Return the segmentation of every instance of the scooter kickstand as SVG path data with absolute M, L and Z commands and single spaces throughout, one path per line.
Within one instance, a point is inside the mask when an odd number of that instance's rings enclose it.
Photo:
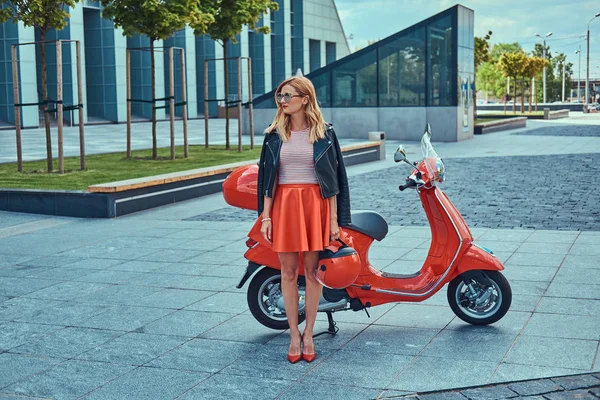
M 333 319 L 333 317 L 332 312 L 328 311 L 326 312 L 327 316 L 329 325 L 327 331 L 324 331 L 313 335 L 313 338 L 321 335 L 328 334 L 334 336 L 338 333 L 339 329 L 336 323 Z

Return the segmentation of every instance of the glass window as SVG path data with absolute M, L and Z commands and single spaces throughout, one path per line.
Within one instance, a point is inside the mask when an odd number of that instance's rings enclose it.
M 320 68 L 321 66 L 321 42 L 317 40 L 310 39 L 309 42 L 310 69 L 311 72 Z
M 331 90 L 330 79 L 331 75 L 331 71 L 325 71 L 315 76 L 311 76 L 310 79 L 314 86 L 320 107 L 331 107 L 331 95 L 330 97 Z
M 348 107 L 377 106 L 377 68 L 376 51 L 372 50 L 354 59 L 336 67 L 332 70 L 333 76 L 333 107 Z
M 326 64 L 329 64 L 335 61 L 336 61 L 336 43 L 332 42 L 326 42 Z
M 425 31 L 423 27 L 409 34 L 381 47 L 379 53 L 380 60 L 379 65 L 379 82 L 380 106 L 425 106 Z
M 452 21 L 451 14 L 428 25 L 427 30 L 428 60 L 428 106 L 448 106 L 455 105 L 456 97 L 452 93 L 453 82 L 452 80 L 455 75 L 456 66 L 453 65 L 454 59 L 452 40 Z

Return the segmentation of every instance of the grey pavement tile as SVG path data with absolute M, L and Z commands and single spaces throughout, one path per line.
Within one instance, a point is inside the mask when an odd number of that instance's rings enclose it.
M 523 295 L 536 295 L 540 296 L 544 294 L 549 286 L 550 282 L 544 281 L 530 281 L 512 280 L 508 283 L 510 283 L 513 298 Z
M 239 278 L 209 277 L 194 277 L 179 275 L 169 282 L 169 288 L 189 289 L 213 291 L 222 291 L 238 284 L 240 280 Z
M 204 238 L 211 238 L 215 234 L 220 232 L 216 230 L 204 229 L 198 229 L 192 228 L 190 229 L 183 229 L 164 236 L 166 238 L 173 238 L 177 239 L 177 238 L 194 240 Z
M 276 398 L 279 393 L 292 384 L 292 381 L 287 381 L 264 378 L 255 378 L 250 380 L 246 377 L 220 374 L 215 374 L 179 398 L 187 400 L 192 399 L 222 398 L 234 400 L 238 399 L 243 400 L 251 400 L 258 399 L 263 400 Z
M 414 357 L 394 354 L 372 353 L 366 358 L 363 353 L 347 351 L 339 351 L 329 356 L 306 375 L 302 381 L 315 384 L 328 383 L 333 381 L 341 385 L 352 385 L 365 388 L 382 389 L 386 388 L 399 373 L 409 364 Z M 340 368 L 339 365 L 348 366 L 352 366 L 352 368 Z M 317 352 L 317 360 L 320 359 Z
M 30 259 L 31 260 L 24 261 L 17 263 L 20 265 L 27 266 L 50 267 L 58 267 L 84 260 L 83 258 L 77 257 L 72 257 L 64 255 L 51 255 L 53 256 L 48 256 Z
M 170 275 L 158 273 L 139 273 L 131 273 L 122 283 L 129 285 L 140 286 L 146 286 L 156 288 L 156 290 L 160 290 L 163 288 L 167 288 L 171 287 L 171 282 L 179 282 L 181 278 L 175 275 Z
M 138 305 L 137 300 L 144 297 L 152 294 L 160 290 L 159 288 L 121 284 L 119 285 L 112 285 L 96 290 L 91 293 L 78 297 L 78 301 L 85 303 L 98 304 L 104 304 L 111 305 L 115 304 L 128 305 Z
M 534 266 L 523 267 L 515 265 L 510 265 L 502 272 L 505 277 L 510 281 L 514 280 L 533 281 L 544 281 L 551 282 L 559 269 L 556 267 L 532 267 Z
M 110 247 L 141 247 L 141 243 L 142 244 L 149 241 L 154 238 L 149 237 L 137 236 L 134 232 L 130 232 L 126 236 L 116 237 L 112 237 L 109 239 L 94 243 L 99 246 Z
M 70 281 L 76 278 L 86 276 L 100 270 L 87 269 L 72 267 L 69 265 L 66 266 L 50 268 L 36 272 L 33 276 L 39 279 L 48 279 L 66 281 Z
M 410 274 L 417 273 L 422 267 L 423 263 L 419 261 L 403 260 L 397 260 L 381 269 L 388 273 L 405 274 Z M 379 260 L 374 260 L 373 264 L 376 264 L 376 267 L 379 267 Z
M 10 321 L 30 314 L 40 309 L 45 308 L 53 304 L 58 304 L 63 303 L 62 301 L 42 300 L 26 298 L 27 297 L 15 297 L 0 303 L 0 321 Z
M 591 316 L 569 315 L 551 314 L 535 313 L 523 331 L 523 335 L 562 338 L 587 339 L 590 340 L 600 340 L 600 316 Z
M 0 267 L 0 277 L 17 278 L 35 278 L 37 275 L 50 270 L 55 267 L 32 266 L 14 265 L 7 265 Z
M 541 302 L 537 310 L 538 312 L 560 314 L 581 315 L 596 316 L 600 316 L 600 300 L 580 299 L 576 299 L 556 297 L 544 297 Z
M 124 282 L 130 278 L 137 277 L 140 273 L 133 272 L 129 271 L 116 271 L 105 269 L 83 276 L 72 279 L 75 281 L 86 282 L 109 284 L 116 284 Z
M 580 375 L 568 376 L 552 378 L 551 380 L 556 383 L 560 385 L 567 390 L 572 390 L 588 388 L 595 387 L 600 387 L 600 379 L 593 376 L 594 375 L 586 374 L 584 375 Z
M 529 266 L 552 267 L 559 267 L 564 259 L 564 255 L 556 254 L 547 254 L 525 253 L 517 253 L 519 252 L 513 254 L 509 260 L 505 264 L 505 266 L 512 265 Z
M 316 362 L 310 364 L 305 362 L 300 362 L 292 365 L 286 358 L 287 352 L 287 347 L 282 347 L 278 353 L 278 358 L 271 352 L 264 352 L 260 349 L 253 353 L 237 360 L 222 370 L 221 373 L 228 375 L 244 376 L 249 379 L 260 378 L 283 379 L 293 381 L 299 380 L 315 366 Z
M 600 242 L 593 244 L 585 243 L 579 244 L 577 243 L 573 245 L 570 251 L 571 254 L 580 255 L 593 255 L 600 256 Z
M 89 295 L 108 286 L 107 284 L 82 282 L 61 282 L 54 285 L 25 295 L 25 297 L 37 299 L 66 300 L 72 300 L 72 299 L 84 296 Z
M 228 314 L 205 312 L 180 310 L 174 312 L 144 326 L 143 331 L 149 333 L 190 337 L 198 336 L 210 329 L 224 322 L 232 317 L 232 314 Z
M 152 272 L 158 270 L 164 266 L 163 262 L 146 261 L 138 260 L 124 262 L 109 268 L 106 270 L 113 271 L 118 271 L 141 272 Z
M 202 252 L 207 252 L 222 248 L 226 243 L 220 240 L 213 240 L 211 235 L 210 237 L 180 243 L 174 248 L 184 250 Z
M 4 353 L 0 353 L 0 388 L 6 387 L 12 383 L 31 375 L 37 373 L 63 361 L 63 360 L 55 358 L 40 357 L 18 354 Z
M 418 400 L 418 397 L 416 393 L 406 391 L 390 390 L 386 390 L 380 393 L 380 395 L 376 397 L 377 400 L 384 399 L 396 399 L 401 398 L 409 400 Z
M 194 239 L 174 238 L 170 238 L 162 237 L 160 238 L 155 238 L 145 241 L 143 241 L 137 244 L 131 245 L 131 247 L 151 248 L 162 249 L 173 249 L 184 243 L 192 241 Z
M 139 260 L 152 261 L 159 263 L 160 262 L 167 263 L 182 262 L 191 259 L 196 258 L 204 252 L 195 250 L 171 249 L 163 249 L 158 252 L 140 257 L 139 256 Z
M 413 249 L 408 252 L 400 257 L 401 260 L 406 260 L 419 261 L 424 262 L 426 259 L 428 255 L 429 249 Z
M 446 289 L 443 288 L 440 290 L 435 294 L 431 297 L 421 302 L 420 303 L 420 304 L 427 305 L 442 306 L 447 307 L 449 306 L 447 297 L 447 293 Z
M 227 293 L 221 292 L 210 296 L 211 297 L 206 296 L 206 297 L 186 307 L 186 310 L 217 312 L 236 314 L 242 313 L 248 309 L 247 297 L 246 293 Z
M 35 339 L 41 337 L 50 332 L 55 331 L 62 328 L 58 326 L 35 324 L 16 322 L 0 322 L 0 351 L 7 350 L 23 344 Z
M 242 254 L 226 253 L 218 251 L 208 251 L 200 254 L 194 257 L 189 258 L 184 260 L 179 260 L 186 262 L 190 263 L 203 264 L 213 264 L 215 265 L 230 264 L 239 259 Z M 171 262 L 179 261 L 177 260 L 171 260 Z
M 483 387 L 463 390 L 459 391 L 470 400 L 484 400 L 507 399 L 518 397 L 517 393 L 509 389 L 507 385 L 497 385 L 493 386 Z
M 436 328 L 441 329 L 448 325 L 456 316 L 449 307 L 424 305 L 420 304 L 403 304 L 397 305 L 376 321 L 374 323 L 380 325 L 389 325 L 424 328 Z
M 20 296 L 60 283 L 60 281 L 43 279 L 23 278 L 17 278 L 3 277 L 0 281 L 0 295 L 12 297 Z
M 256 321 L 252 315 L 238 315 L 203 333 L 200 337 L 204 338 L 246 342 L 259 343 L 265 343 L 276 336 L 281 335 L 279 331 L 273 330 L 266 327 Z
M 508 230 L 504 229 L 490 229 L 485 232 L 480 238 L 480 240 L 491 241 L 518 242 L 520 243 L 528 239 L 536 231 L 532 230 L 522 230 L 512 229 Z
M 549 400 L 569 400 L 573 399 L 584 400 L 596 400 L 599 398 L 594 395 L 587 390 L 575 390 L 577 391 L 549 393 L 543 396 Z
M 132 232 L 127 235 L 132 237 L 149 238 L 153 238 L 164 237 L 179 231 L 181 224 L 177 223 L 172 227 L 167 227 L 168 224 L 166 222 L 162 224 L 165 227 L 151 226 L 145 227 L 141 229 Z
M 450 391 L 451 392 L 434 393 L 418 394 L 418 400 L 466 400 L 465 396 L 458 392 Z
M 505 361 L 509 363 L 515 363 L 551 367 L 568 368 L 586 370 L 591 370 L 594 358 L 598 345 L 598 341 L 574 339 L 553 338 L 534 336 L 521 336 L 517 340 L 514 346 L 507 355 Z
M 158 253 L 162 253 L 161 249 L 142 248 L 129 247 L 125 248 L 116 248 L 102 249 L 100 255 L 101 253 L 102 258 L 116 259 L 129 260 L 141 259 L 142 257 L 146 257 L 146 259 L 152 260 L 152 258 L 147 258 L 152 255 Z
M 147 365 L 164 368 L 215 373 L 239 359 L 247 357 L 258 348 L 258 344 L 205 339 L 192 339 L 192 340 L 149 362 Z
M 224 277 L 240 279 L 244 273 L 248 261 L 244 259 L 244 260 L 239 262 L 235 262 L 230 265 L 226 264 L 222 265 L 204 265 L 204 268 L 199 271 L 199 275 L 204 276 Z
M 600 263 L 598 263 L 598 256 L 568 254 L 566 257 L 562 265 L 561 269 L 573 269 L 577 268 L 596 269 L 600 269 Z
M 387 247 L 373 247 L 369 249 L 368 255 L 368 259 L 375 263 L 377 263 L 373 260 L 383 259 L 381 260 L 396 260 L 412 251 L 412 249 L 406 248 L 403 249 Z
M 13 297 L 1 296 L 0 297 L 0 302 L 3 302 L 12 298 Z
M 424 356 L 435 357 L 458 360 L 474 360 L 500 363 L 516 339 L 516 334 L 506 335 L 502 334 L 472 331 L 454 330 L 444 330 L 437 335 L 429 345 L 420 353 Z
M 145 325 L 162 317 L 172 312 L 172 310 L 146 307 L 135 307 L 118 305 L 113 307 L 104 307 L 104 312 L 95 315 L 84 319 L 72 324 L 77 326 L 104 329 L 108 329 L 122 331 L 132 331 L 140 329 Z
M 333 399 L 356 400 L 360 400 L 381 399 L 386 398 L 378 396 L 383 392 L 381 390 L 364 388 L 353 386 L 344 386 L 331 383 L 317 386 L 307 382 L 301 381 L 294 384 L 278 397 L 279 400 L 306 400 L 310 398 L 317 399 Z M 391 395 L 408 394 L 405 392 L 389 391 Z
M 508 253 L 513 253 L 519 249 L 522 245 L 521 242 L 512 241 L 488 240 L 484 239 L 482 240 L 477 240 L 476 243 L 477 245 L 485 247 L 492 250 L 495 254 L 497 252 Z
M 226 267 L 222 265 L 199 264 L 185 263 L 175 263 L 165 264 L 163 263 L 159 269 L 154 272 L 167 275 L 189 275 L 196 276 L 201 275 L 208 270 L 219 267 Z M 244 269 L 242 268 L 238 268 L 241 272 L 240 277 L 242 273 L 243 275 Z
M 162 369 L 141 367 L 123 375 L 85 396 L 81 399 L 102 399 L 111 400 L 121 398 L 150 399 L 160 399 L 175 398 L 210 376 L 210 374 Z
M 367 327 L 363 325 L 348 323 L 337 323 L 339 329 L 338 333 L 334 336 L 328 334 L 319 336 L 314 338 L 315 347 L 318 352 L 327 354 L 345 347 L 350 340 L 356 337 Z M 283 354 L 287 354 L 287 350 L 290 342 L 288 329 L 282 333 L 276 336 L 265 345 L 266 349 L 260 351 L 269 351 L 269 348 L 275 348 L 274 352 L 278 358 Z M 320 333 L 327 329 L 327 323 L 317 320 L 314 329 L 314 333 Z M 304 324 L 300 324 L 299 328 L 301 332 L 304 330 Z
M 83 260 L 69 264 L 69 267 L 74 268 L 100 270 L 106 269 L 119 264 L 125 262 L 125 260 L 114 259 L 96 258 L 85 258 Z
M 132 368 L 119 365 L 73 360 L 68 360 L 61 364 L 41 373 L 15 383 L 3 389 L 5 392 L 31 396 L 62 398 L 75 398 L 83 395 L 103 384 L 125 373 Z
M 95 305 L 83 305 L 71 302 L 62 302 L 60 303 L 53 303 L 45 308 L 39 309 L 31 313 L 15 318 L 16 321 L 28 322 L 46 324 L 60 325 L 65 326 L 70 325 L 74 326 L 78 323 L 92 316 L 100 313 L 106 310 L 107 307 Z
M 388 303 L 367 309 L 370 316 L 369 318 L 364 310 L 357 311 L 347 310 L 334 313 L 333 316 L 336 322 L 356 323 L 363 324 L 371 324 L 377 321 L 381 316 L 386 314 L 391 309 L 396 306 L 396 303 Z M 317 321 L 327 321 L 326 313 L 317 313 Z
M 488 333 L 508 335 L 515 335 L 519 334 L 533 313 L 528 312 L 514 311 L 508 311 L 506 315 L 501 320 L 489 325 L 483 326 L 472 325 L 458 318 L 457 318 L 445 329 L 450 330 L 457 330 L 463 332 L 484 333 Z
M 177 309 L 188 307 L 187 309 L 196 309 L 191 307 L 196 303 L 205 298 L 212 296 L 217 292 L 195 290 L 177 289 L 162 289 L 151 294 L 137 299 L 136 304 L 140 306 Z
M 208 238 L 212 241 L 221 241 L 222 245 L 233 242 L 238 240 L 247 239 L 247 233 L 250 231 L 245 229 L 243 230 L 234 229 L 230 230 L 223 231 L 217 230 L 213 230 L 211 235 Z
M 577 298 L 580 299 L 593 299 L 600 300 L 600 285 L 591 285 L 576 283 L 568 283 L 552 282 L 547 291 L 545 296 L 552 297 Z
M 71 327 L 66 327 L 35 338 L 29 340 L 24 344 L 11 350 L 11 352 L 56 357 L 71 358 L 113 338 L 120 333 L 99 329 L 94 329 Z
M 575 242 L 577 244 L 597 244 L 600 240 L 600 234 L 597 233 L 599 232 L 589 231 L 583 231 L 577 238 Z
M 1 271 L 3 267 L 16 265 L 20 262 L 23 262 L 31 259 L 35 257 L 36 256 L 25 256 L 21 254 L 8 254 L 0 252 L 0 271 Z
M 450 389 L 486 384 L 494 372 L 498 364 L 494 362 L 487 362 L 470 360 L 470 361 L 439 358 L 427 357 L 420 356 L 414 360 L 408 366 L 387 388 L 393 389 L 419 392 Z M 467 369 L 470 373 L 464 373 Z M 427 376 L 427 380 L 422 378 Z
M 562 231 L 558 232 L 552 231 L 547 231 L 537 230 L 530 236 L 524 241 L 528 242 L 543 243 L 568 244 L 573 244 L 579 236 L 579 232 L 568 232 Z
M 167 337 L 160 335 L 153 335 L 149 334 L 132 332 L 115 338 L 111 340 L 89 347 L 87 352 L 77 355 L 77 359 L 93 361 L 100 361 L 110 363 L 132 365 L 140 366 L 181 345 L 190 339 L 175 336 Z
M 515 296 L 513 291 L 513 297 L 511 305 L 510 310 L 516 311 L 529 312 L 533 312 L 542 298 L 541 294 L 536 295 L 532 295 L 520 294 Z
M 563 283 L 575 283 L 596 285 L 600 285 L 600 269 L 582 268 L 575 269 L 571 268 L 561 268 L 558 272 L 554 282 Z M 600 259 L 600 255 L 598 258 Z
M 536 380 L 521 382 L 516 382 L 508 384 L 508 387 L 513 391 L 517 393 L 522 396 L 530 396 L 544 394 L 563 390 L 561 386 L 549 379 L 539 379 L 541 380 Z
M 423 350 L 440 331 L 436 329 L 413 328 L 379 325 L 371 325 L 343 347 L 343 351 L 350 351 L 359 352 L 363 354 L 378 353 L 408 355 L 416 355 Z

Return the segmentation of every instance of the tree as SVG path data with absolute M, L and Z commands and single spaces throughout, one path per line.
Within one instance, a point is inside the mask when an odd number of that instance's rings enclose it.
M 477 103 L 476 98 L 477 88 L 476 84 L 477 72 L 480 66 L 484 63 L 489 61 L 490 51 L 489 41 L 493 32 L 491 30 L 483 37 L 474 37 L 474 66 L 475 78 L 473 83 L 474 87 L 473 94 L 474 112 L 476 116 L 477 110 Z
M 524 75 L 525 69 L 527 66 L 527 56 L 524 52 L 521 51 L 513 53 L 506 53 L 501 56 L 498 62 L 498 67 L 502 72 L 505 77 L 509 77 L 514 79 L 515 83 L 514 88 L 514 95 L 513 99 L 516 99 L 517 95 L 517 86 L 516 81 L 518 77 L 522 77 Z M 516 104 L 513 100 L 513 113 L 516 113 Z
M 55 30 L 59 31 L 65 28 L 70 15 L 67 11 L 68 7 L 74 7 L 79 0 L 0 0 L 0 24 L 4 23 L 10 20 L 14 23 L 22 22 L 27 27 L 32 27 L 40 32 L 40 45 L 42 85 L 42 95 L 46 135 L 47 167 L 48 172 L 52 172 L 53 168 L 50 123 L 49 114 L 45 112 L 48 108 L 47 68 L 46 53 L 46 46 L 45 42 L 47 33 L 51 30 Z
M 176 32 L 184 28 L 187 24 L 194 25 L 194 29 L 198 31 L 206 30 L 208 26 L 214 19 L 211 14 L 203 11 L 201 0 L 101 0 L 103 8 L 102 14 L 104 18 L 112 19 L 116 27 L 122 27 L 124 36 L 145 35 L 150 39 L 152 92 L 152 100 L 156 97 L 155 59 L 154 42 L 158 40 L 165 40 Z M 155 105 L 153 102 L 152 113 L 152 158 L 157 160 L 157 135 L 156 130 L 157 126 Z
M 270 0 L 202 0 L 202 7 L 214 17 L 214 21 L 210 24 L 207 29 L 201 24 L 194 22 L 190 24 L 196 35 L 208 34 L 214 40 L 220 43 L 223 47 L 225 86 L 225 95 L 227 100 L 229 96 L 229 85 L 227 51 L 227 45 L 229 41 L 236 43 L 235 36 L 241 33 L 243 26 L 247 25 L 257 32 L 266 34 L 270 32 L 269 26 L 255 27 L 261 16 L 261 15 L 269 11 L 273 12 L 278 10 L 278 6 L 277 2 Z M 228 101 L 226 100 L 225 104 L 226 126 L 226 149 L 230 149 L 229 120 L 229 114 Z M 204 144 L 208 148 L 208 142 Z
M 529 80 L 530 84 L 529 107 L 530 114 L 532 110 L 532 98 L 535 97 L 535 93 L 530 92 L 532 87 L 533 87 L 532 80 L 542 72 L 544 65 L 548 65 L 548 61 L 540 57 L 532 56 L 533 57 L 528 57 L 527 64 L 524 70 L 524 74 Z

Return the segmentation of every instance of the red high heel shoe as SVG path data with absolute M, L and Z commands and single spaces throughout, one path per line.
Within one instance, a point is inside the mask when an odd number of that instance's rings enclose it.
M 295 355 L 293 355 L 288 352 L 287 358 L 289 362 L 293 364 L 299 362 L 302 358 L 302 353 Z M 303 341 L 302 335 L 300 335 L 301 339 L 300 345 L 301 343 L 302 345 L 302 339 Z
M 309 363 L 311 363 L 316 357 L 316 352 L 313 351 L 313 353 L 305 353 L 304 351 L 304 347 L 303 345 L 303 350 L 301 355 L 304 360 Z M 302 336 L 302 344 L 303 342 L 303 334 Z M 314 344 L 313 342 L 313 346 L 314 348 Z

